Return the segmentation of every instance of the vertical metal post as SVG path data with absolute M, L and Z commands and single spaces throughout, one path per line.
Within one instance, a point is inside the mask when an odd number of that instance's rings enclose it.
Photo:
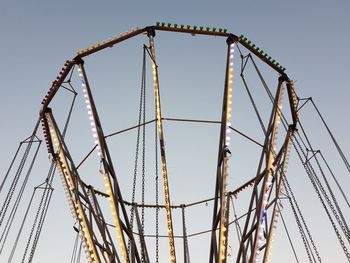
M 259 201 L 256 206 L 257 210 L 257 215 L 256 228 L 253 246 L 253 252 L 251 256 L 250 262 L 255 262 L 256 257 L 260 254 L 260 245 L 261 247 L 260 241 L 262 237 L 263 228 L 266 220 L 266 213 L 268 202 L 268 196 L 271 191 L 272 179 L 272 174 L 276 169 L 272 167 L 275 160 L 275 149 L 277 137 L 276 136 L 280 121 L 281 114 L 280 110 L 280 106 L 282 95 L 283 83 L 284 79 L 280 77 L 279 81 L 273 112 L 273 119 L 268 131 L 271 135 L 270 136 L 269 146 L 267 150 L 267 156 L 266 163 L 265 174 L 260 194 Z
M 270 252 L 273 240 L 274 231 L 276 224 L 277 218 L 280 212 L 280 209 L 278 205 L 278 201 L 282 190 L 283 188 L 283 184 L 287 167 L 287 166 L 291 144 L 291 137 L 293 132 L 293 128 L 289 127 L 284 145 L 284 154 L 281 166 L 280 172 L 280 176 L 276 182 L 276 186 L 275 201 L 271 218 L 269 230 L 266 243 L 263 262 L 268 262 L 268 260 L 270 256 Z
M 229 152 L 230 138 L 229 134 L 230 130 L 232 90 L 233 67 L 234 40 L 232 36 L 227 39 L 228 48 L 226 65 L 225 86 L 224 92 L 222 112 L 218 158 L 215 192 L 215 194 L 212 227 L 212 231 L 209 262 L 224 263 L 226 262 L 227 241 L 226 236 L 227 229 L 226 224 L 227 219 L 226 216 L 226 200 L 227 188 L 228 166 Z M 217 242 L 216 231 L 218 224 L 219 226 L 219 239 Z
M 93 98 L 87 77 L 84 66 L 84 62 L 81 58 L 77 60 L 79 75 L 82 82 L 82 86 L 90 120 L 91 126 L 97 147 L 98 154 L 103 165 L 103 169 L 102 174 L 104 178 L 108 194 L 116 231 L 124 263 L 129 263 L 130 259 L 127 250 L 124 233 L 126 232 L 131 241 L 132 246 L 134 246 L 135 255 L 137 262 L 141 262 L 139 255 L 138 255 L 136 246 L 132 231 L 130 226 L 127 213 L 124 204 L 122 196 L 116 176 L 112 161 L 104 135 L 102 127 Z M 120 212 L 119 206 L 120 207 L 124 217 L 124 222 L 121 221 Z
M 162 118 L 161 109 L 160 95 L 158 77 L 158 68 L 156 62 L 154 42 L 155 30 L 152 28 L 149 29 L 148 34 L 152 59 L 153 79 L 154 83 L 154 87 L 156 108 L 156 113 L 158 132 L 159 137 L 161 158 L 162 168 L 162 173 L 164 181 L 164 190 L 165 204 L 167 223 L 169 244 L 170 256 L 170 263 L 176 263 L 176 253 L 175 248 L 173 228 L 172 215 L 170 206 L 171 204 L 170 199 L 170 195 L 168 179 L 166 157 L 165 152 L 164 135 Z
M 68 201 L 71 206 L 74 212 L 74 217 L 79 221 L 83 237 L 83 240 L 87 249 L 86 251 L 88 254 L 90 261 L 96 263 L 100 263 L 100 257 L 97 251 L 96 245 L 94 241 L 94 234 L 90 223 L 84 209 L 80 199 L 74 197 L 78 192 L 76 181 L 73 177 L 74 177 L 68 162 L 65 150 L 62 139 L 54 118 L 50 110 L 47 107 L 45 115 L 46 119 L 47 117 L 49 127 L 54 143 L 56 147 L 56 153 L 54 154 L 54 158 L 57 166 L 61 174 L 64 178 L 65 186 L 65 190 L 67 191 L 67 195 Z
M 144 236 L 144 232 L 140 218 L 136 204 L 134 204 L 134 208 L 136 219 L 137 222 L 140 239 L 141 247 L 141 260 L 146 263 L 150 263 L 150 261 L 148 253 Z
M 183 247 L 184 259 L 184 263 L 190 263 L 190 259 L 188 243 L 186 227 L 185 212 L 185 205 L 181 205 L 182 213 L 183 231 Z
M 269 241 L 271 228 L 270 230 L 267 219 L 267 211 L 270 206 L 269 199 L 273 200 L 270 202 L 277 202 L 275 196 L 270 197 L 274 183 L 278 188 L 279 186 L 276 177 L 276 172 L 279 166 L 280 160 L 285 152 L 286 142 L 277 154 L 276 150 L 277 132 L 282 114 L 281 111 L 283 84 L 286 80 L 285 75 L 278 78 L 278 84 L 275 99 L 266 134 L 264 146 L 259 164 L 254 186 L 249 206 L 239 250 L 237 256 L 237 262 L 247 262 L 248 258 L 250 263 L 256 262 L 261 251 L 265 249 Z M 290 136 L 288 132 L 286 140 Z M 254 206 L 257 208 L 253 211 Z M 272 217 L 274 217 L 274 213 L 272 213 Z

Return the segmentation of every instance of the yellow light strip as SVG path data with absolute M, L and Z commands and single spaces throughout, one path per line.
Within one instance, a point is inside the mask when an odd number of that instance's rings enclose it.
M 48 118 L 48 123 L 49 127 L 53 140 L 55 146 L 58 154 L 61 165 L 58 166 L 61 168 L 62 168 L 62 173 L 66 179 L 68 186 L 65 186 L 71 191 L 72 191 L 76 188 L 75 187 L 73 183 L 73 180 L 69 171 L 69 169 L 67 169 L 68 166 L 64 153 L 63 153 L 61 144 L 59 140 L 57 132 L 52 122 L 51 116 L 48 114 L 46 114 L 47 120 Z
M 82 64 L 80 64 L 78 68 L 79 76 L 81 80 L 81 84 L 85 100 L 88 115 L 90 122 L 91 128 L 93 135 L 94 141 L 97 146 L 97 153 L 100 159 L 104 159 L 104 152 L 102 152 L 101 141 L 100 135 L 97 131 L 97 127 L 95 117 L 93 113 L 92 104 L 92 97 L 90 97 L 90 93 L 89 88 Z M 129 261 L 125 244 L 124 236 L 121 227 L 120 220 L 114 198 L 113 199 L 113 194 L 110 180 L 107 173 L 103 173 L 105 183 L 109 197 L 110 205 L 112 209 L 112 214 L 114 219 L 115 227 L 117 232 L 117 236 L 120 246 L 122 254 L 123 259 L 123 263 L 128 263 Z
M 107 193 L 109 196 L 110 207 L 111 207 L 114 220 L 115 227 L 117 234 L 118 240 L 122 251 L 123 261 L 124 263 L 128 263 L 127 250 L 125 244 L 123 233 L 122 231 L 120 222 L 118 212 L 115 205 L 112 189 L 109 177 L 106 173 L 103 174 L 105 182 L 105 185 L 107 189 Z
M 57 166 L 59 170 L 62 177 L 65 176 L 66 180 L 63 177 L 62 180 L 67 197 L 73 217 L 79 220 L 81 227 L 81 234 L 86 247 L 86 251 L 85 251 L 89 258 L 89 262 L 94 263 L 98 263 L 100 262 L 97 256 L 96 257 L 97 253 L 93 244 L 90 232 L 87 226 L 85 215 L 81 207 L 80 200 L 75 200 L 77 201 L 72 200 L 71 196 L 68 191 L 74 191 L 75 188 L 72 177 L 68 168 L 66 157 L 64 154 L 57 132 L 50 115 L 46 114 L 50 130 L 58 156 L 57 162 L 58 162 Z M 67 181 L 68 187 L 66 184 Z
M 266 245 L 266 249 L 264 257 L 264 262 L 268 263 L 270 260 L 272 253 L 272 247 L 274 239 L 275 231 L 282 206 L 281 208 L 278 203 L 277 203 L 273 214 L 271 218 L 272 222 L 271 220 L 270 232 L 269 234 L 270 238 Z M 282 169 L 281 176 L 278 187 L 277 192 L 276 200 L 278 200 L 280 195 L 283 191 L 284 187 L 284 185 L 283 181 L 286 174 L 291 148 L 291 142 L 292 138 L 293 137 L 289 136 L 287 144 L 287 148 L 285 154 L 283 165 Z
M 222 177 L 222 188 L 220 200 L 221 202 L 220 227 L 220 233 L 219 256 L 219 263 L 226 262 L 226 258 L 227 246 L 228 243 L 226 239 L 227 228 L 226 213 L 226 202 L 227 202 L 226 198 L 227 190 L 228 167 L 228 163 L 229 157 L 225 154 L 223 164 L 224 169 Z M 231 136 L 230 138 L 231 128 L 230 130 L 231 122 L 232 88 L 233 74 L 233 70 L 234 48 L 235 44 L 231 42 L 229 49 L 229 57 L 228 64 L 227 81 L 226 85 L 227 89 L 226 108 L 226 124 L 224 138 L 225 147 L 227 148 L 230 144 Z
M 97 253 L 93 244 L 93 242 L 92 237 L 87 224 L 84 212 L 82 208 L 79 200 L 78 199 L 75 203 L 75 207 L 77 212 L 77 216 L 79 220 L 81 227 L 81 234 L 86 245 L 86 251 L 89 257 L 88 261 L 94 263 L 98 263 L 100 262 L 96 255 L 97 255 Z
M 260 252 L 260 248 L 263 244 L 264 236 L 265 223 L 267 211 L 268 199 L 271 189 L 273 179 L 271 174 L 272 170 L 275 172 L 277 167 L 273 165 L 275 158 L 274 156 L 276 152 L 277 137 L 279 125 L 281 120 L 282 108 L 283 88 L 283 84 L 279 85 L 280 93 L 278 99 L 276 112 L 274 117 L 273 126 L 274 128 L 271 139 L 271 147 L 268 158 L 266 181 L 263 191 L 263 197 L 261 209 L 261 215 L 257 218 L 261 218 L 260 222 L 257 222 L 257 238 L 255 246 L 254 253 L 255 262 L 258 262 Z M 271 255 L 270 251 L 265 251 L 265 255 Z
M 296 115 L 297 120 L 299 118 L 298 113 L 299 113 L 298 108 L 298 100 L 297 96 L 295 92 L 295 81 L 293 80 L 291 80 L 289 81 L 291 89 L 292 102 L 292 106 Z
M 170 256 L 170 263 L 176 263 L 176 257 L 174 239 L 171 210 L 170 205 L 170 199 L 168 179 L 167 171 L 166 162 L 164 155 L 163 154 L 161 159 L 162 165 L 162 173 L 164 184 L 164 190 L 165 204 L 166 214 L 168 233 L 169 244 Z M 157 67 L 155 63 L 154 37 L 150 35 L 150 43 L 152 58 L 153 56 L 152 63 L 153 78 L 154 84 L 154 88 L 156 104 L 156 110 L 157 124 L 159 136 L 161 143 L 161 147 L 164 147 L 163 142 L 164 144 L 164 139 L 162 123 L 160 100 L 159 91 L 158 78 L 158 74 Z
M 56 159 L 56 165 L 58 169 L 63 187 L 66 194 L 66 196 L 73 218 L 76 218 L 76 215 L 69 189 L 74 189 L 74 184 L 73 187 L 68 184 L 72 180 L 68 180 L 68 176 L 64 173 L 63 168 L 63 162 L 61 161 L 61 157 L 59 156 L 60 157 Z M 51 118 L 49 114 L 45 115 L 48 121 L 48 126 L 56 148 L 58 153 L 59 152 L 61 151 L 61 147 L 59 143 L 56 131 L 53 127 Z
M 290 82 L 292 94 L 292 98 L 293 106 L 295 109 L 296 111 L 297 109 L 297 100 L 298 100 L 296 95 L 295 92 L 295 81 L 293 80 L 288 81 Z
M 82 55 L 87 52 L 92 51 L 98 48 L 106 45 L 107 44 L 111 44 L 110 48 L 113 44 L 112 43 L 129 35 L 130 34 L 139 30 L 140 29 L 136 27 L 127 32 L 121 34 L 117 36 L 112 38 L 98 43 L 89 47 L 78 51 L 77 54 L 78 55 Z

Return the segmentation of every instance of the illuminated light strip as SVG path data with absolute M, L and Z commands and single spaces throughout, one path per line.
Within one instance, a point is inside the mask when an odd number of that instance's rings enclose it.
M 114 219 L 115 228 L 117 232 L 117 237 L 122 251 L 122 255 L 124 259 L 122 263 L 128 263 L 127 249 L 125 243 L 124 237 L 122 231 L 120 222 L 118 212 L 116 208 L 115 203 L 113 198 L 113 194 L 111 185 L 110 180 L 107 174 L 104 173 L 103 176 L 105 181 L 105 185 L 107 189 L 108 198 L 110 203 L 110 206 L 112 210 L 112 214 Z
M 108 40 L 103 41 L 89 47 L 78 51 L 77 54 L 77 55 L 81 55 L 87 52 L 94 50 L 111 42 L 118 41 L 119 39 L 124 37 L 130 34 L 139 30 L 139 29 L 137 26 L 129 31 L 123 33 L 119 35 Z
M 269 162 L 267 166 L 268 170 L 267 173 L 267 177 L 263 195 L 261 215 L 261 219 L 257 226 L 258 228 L 258 238 L 257 242 L 258 246 L 256 246 L 255 257 L 255 262 L 258 262 L 259 258 L 260 250 L 261 245 L 263 244 L 265 224 L 267 210 L 268 199 L 272 182 L 271 169 L 274 173 L 277 166 L 273 165 L 274 159 L 274 154 L 276 151 L 277 135 L 282 113 L 282 104 L 283 92 L 284 90 L 282 84 L 280 87 L 280 94 L 278 99 L 274 122 L 274 130 L 272 134 L 271 143 L 272 141 L 269 157 Z M 265 254 L 269 255 L 270 251 L 266 251 Z
M 294 80 L 290 80 L 289 83 L 290 83 L 291 91 L 292 98 L 293 108 L 295 111 L 297 115 L 298 118 L 298 112 L 297 105 L 298 101 L 297 97 L 295 93 L 295 88 L 294 84 L 295 84 Z
M 294 84 L 295 84 L 294 80 L 291 80 L 289 81 L 291 86 L 292 91 L 293 101 L 295 104 L 295 106 L 297 102 L 297 98 L 295 92 L 295 88 Z
M 51 116 L 47 113 L 48 122 L 53 140 L 56 147 L 57 152 L 58 156 L 57 161 L 58 162 L 57 166 L 59 170 L 66 194 L 68 201 L 73 217 L 73 218 L 78 219 L 81 225 L 82 237 L 87 248 L 85 252 L 89 257 L 89 262 L 96 263 L 100 263 L 96 255 L 97 254 L 93 245 L 92 239 L 89 231 L 87 231 L 87 225 L 85 217 L 78 199 L 73 205 L 73 200 L 68 191 L 73 191 L 75 188 L 72 182 L 72 178 L 70 174 L 65 156 L 62 150 L 62 146 L 59 140 L 57 132 L 52 121 Z
M 86 244 L 85 251 L 88 256 L 89 254 L 88 261 L 92 263 L 98 263 L 100 262 L 97 256 L 96 257 L 97 254 L 94 246 L 93 243 L 92 237 L 89 230 L 88 225 L 86 221 L 85 215 L 81 206 L 80 202 L 75 202 L 75 207 L 77 212 L 77 216 L 79 220 L 81 228 L 81 235 Z
M 219 256 L 219 262 L 226 262 L 227 242 L 226 237 L 227 227 L 226 217 L 225 219 L 226 211 L 226 204 L 227 200 L 226 199 L 227 191 L 228 165 L 228 159 L 229 159 L 226 152 L 223 162 L 224 170 L 222 178 L 222 192 L 220 200 L 221 201 L 220 228 L 220 233 Z M 230 126 L 231 126 L 232 94 L 233 69 L 234 55 L 234 49 L 235 43 L 231 43 L 229 47 L 229 55 L 228 64 L 227 81 L 226 85 L 227 87 L 226 110 L 225 136 L 224 140 L 225 148 L 227 148 L 230 144 L 231 139 L 230 135 L 231 131 Z
M 168 180 L 166 162 L 163 155 L 161 159 L 162 163 L 162 172 L 164 184 L 164 189 L 165 205 L 167 222 L 168 232 L 169 245 L 170 255 L 170 263 L 176 263 L 176 257 L 173 231 L 171 211 L 170 204 L 170 200 Z M 158 81 L 158 77 L 157 68 L 155 62 L 154 37 L 151 34 L 149 37 L 150 41 L 151 53 L 153 57 L 152 62 L 152 68 L 154 84 L 154 88 L 156 103 L 156 112 L 158 131 L 160 140 L 162 145 L 164 139 L 163 133 L 163 129 L 161 119 L 161 112 L 160 101 Z M 163 145 L 160 146 L 163 147 Z
M 272 246 L 274 241 L 275 229 L 277 228 L 277 224 L 281 209 L 279 205 L 277 204 L 274 212 L 275 212 L 272 217 L 272 221 L 270 229 L 270 239 L 266 247 L 264 262 L 270 262 Z M 284 185 L 283 183 L 286 173 L 289 161 L 289 159 L 291 148 L 291 144 L 292 138 L 293 137 L 289 136 L 287 144 L 287 148 L 285 154 L 282 170 L 281 175 L 279 188 L 277 194 L 276 199 L 277 201 L 279 197 L 282 193 L 284 189 Z
M 96 206 L 95 199 L 93 197 L 93 193 L 91 189 L 93 188 L 91 188 L 87 190 L 87 195 L 92 208 L 95 214 L 98 214 Z
M 83 92 L 90 123 L 93 135 L 94 141 L 97 146 L 97 153 L 100 158 L 104 158 L 101 150 L 101 146 L 99 136 L 97 132 L 96 120 L 92 111 L 92 106 L 87 88 L 88 88 L 85 82 L 85 79 L 83 74 L 82 65 L 79 65 L 78 69 L 79 73 L 79 77 L 81 78 Z M 120 223 L 119 216 L 115 202 L 113 196 L 111 184 L 109 178 L 107 174 L 103 174 L 105 179 L 105 183 L 109 197 L 110 204 L 111 206 L 115 224 L 117 232 L 117 237 L 119 241 L 123 258 L 124 256 L 124 263 L 129 263 L 127 252 L 125 245 L 125 242 Z
M 73 180 L 70 173 L 66 159 L 66 158 L 62 150 L 62 146 L 59 140 L 57 132 L 52 122 L 51 115 L 47 114 L 48 123 L 53 141 L 56 148 L 60 165 L 57 166 L 62 169 L 61 171 L 63 175 L 66 179 L 67 185 L 68 183 L 68 189 L 66 190 L 72 191 L 76 188 L 75 187 L 73 183 Z
M 201 26 L 197 27 L 196 25 L 192 26 L 190 25 L 186 25 L 186 26 L 182 24 L 181 25 L 168 23 L 162 22 L 156 22 L 156 26 L 163 27 L 172 28 L 179 29 L 177 28 L 183 29 L 196 30 L 200 31 L 215 32 L 220 32 L 227 33 L 227 29 L 218 28 L 218 29 L 214 27 L 205 27 Z
M 278 62 L 273 59 L 266 53 L 253 43 L 246 37 L 244 35 L 240 35 L 239 37 L 239 41 L 244 43 L 254 50 L 271 63 L 280 70 L 283 71 L 287 70 L 286 69 L 285 67 L 281 66 Z
M 51 155 L 53 155 L 53 146 L 50 140 L 49 139 L 48 135 L 49 131 L 48 132 L 49 127 L 46 124 L 45 119 L 45 115 L 41 113 L 41 121 L 42 129 L 44 137 L 48 152 Z
M 44 105 L 47 104 L 48 99 L 52 96 L 52 92 L 53 94 L 60 84 L 58 83 L 62 83 L 64 79 L 67 69 L 67 67 L 72 63 L 68 60 L 67 60 L 56 78 L 53 82 L 52 86 L 51 87 L 45 96 L 41 103 L 42 104 Z
M 77 217 L 73 204 L 73 202 L 67 185 L 67 181 L 69 183 L 70 181 L 65 174 L 62 167 L 61 157 L 60 156 L 57 160 L 56 158 L 56 167 L 58 167 L 59 172 L 62 184 L 63 185 L 67 200 L 68 200 L 69 207 L 71 212 L 74 219 L 78 218 Z M 57 134 L 52 124 L 50 116 L 47 113 L 46 116 L 49 121 L 48 123 L 49 125 L 52 137 L 55 143 L 56 149 L 57 147 L 57 152 L 59 152 L 61 151 L 61 147 L 57 138 Z
M 81 79 L 81 84 L 83 91 L 84 98 L 90 123 L 91 129 L 93 134 L 94 142 L 97 146 L 96 148 L 97 150 L 97 155 L 102 158 L 102 155 L 100 141 L 99 141 L 97 132 L 96 123 L 92 110 L 91 104 L 87 89 L 82 70 L 79 65 L 78 69 L 79 75 L 79 76 Z

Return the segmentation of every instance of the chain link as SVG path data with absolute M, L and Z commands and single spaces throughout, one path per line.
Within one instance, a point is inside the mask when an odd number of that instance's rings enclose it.
M 304 162 L 302 157 L 300 153 L 295 144 L 295 142 L 297 143 L 300 149 L 303 153 L 305 158 L 306 156 L 299 142 L 296 137 L 294 137 L 293 144 L 294 147 L 299 157 L 299 158 L 303 164 L 305 170 L 315 190 L 318 197 L 321 202 L 328 217 L 336 234 L 342 248 L 349 262 L 350 262 L 350 254 L 340 234 L 338 229 L 333 220 L 323 199 L 315 181 L 311 174 L 310 169 L 310 167 L 314 173 L 314 171 L 311 165 L 307 166 L 308 165 Z M 330 204 L 330 201 L 322 186 L 320 186 L 321 190 L 325 197 L 327 201 L 327 202 L 331 209 L 333 213 L 336 217 L 337 214 L 332 204 Z M 338 223 L 339 223 L 338 219 L 337 218 Z M 342 227 L 341 223 L 340 226 Z
M 146 51 L 144 46 L 143 58 L 143 62 L 142 81 L 142 86 L 141 90 L 143 99 L 143 103 L 142 107 L 143 113 L 142 120 L 143 118 L 143 124 L 146 122 Z M 145 203 L 145 152 L 146 144 L 145 146 L 146 140 L 146 127 L 147 126 L 143 125 L 142 133 L 142 205 L 146 204 Z M 141 231 L 142 231 L 141 235 L 145 234 L 144 233 L 145 210 L 144 206 L 142 206 L 141 215 L 141 224 L 142 228 Z M 145 247 L 141 246 L 141 262 L 144 262 L 145 257 L 145 253 L 144 248 Z
M 141 88 L 140 95 L 139 107 L 138 122 L 137 134 L 136 145 L 135 159 L 134 166 L 133 180 L 132 197 L 132 205 L 130 211 L 130 223 L 131 231 L 133 231 L 133 225 L 135 213 L 134 208 L 135 210 L 135 201 L 136 189 L 137 179 L 138 163 L 140 140 L 140 128 L 142 117 L 142 111 L 144 103 L 144 78 L 145 58 L 145 49 L 144 51 L 143 65 L 142 72 Z M 131 241 L 129 238 L 128 245 L 128 254 L 130 254 Z M 143 161 L 144 163 L 144 158 Z
M 13 196 L 14 192 L 16 188 L 21 174 L 23 170 L 23 168 L 29 155 L 32 144 L 33 143 L 34 135 L 32 135 L 32 137 L 26 148 L 23 156 L 20 163 L 13 182 L 12 182 L 10 190 L 6 197 L 5 201 L 0 211 L 0 215 L 1 217 L 0 222 L 0 226 L 1 226 L 4 219 L 9 206 Z
M 311 263 L 313 262 L 311 256 L 305 234 L 303 230 L 303 228 L 298 215 L 296 211 L 295 207 L 296 206 L 303 222 L 310 239 L 313 246 L 314 247 L 313 241 L 309 232 L 308 228 L 307 228 L 303 217 L 301 213 L 299 208 L 298 203 L 297 203 L 292 190 L 290 187 L 289 182 L 285 179 L 284 178 L 284 182 L 286 186 L 285 188 L 287 196 L 293 212 L 296 222 L 298 226 L 299 231 L 303 241 L 305 249 L 307 253 L 309 260 Z M 317 253 L 316 253 L 318 256 L 319 259 L 318 251 Z
M 336 198 L 330 186 L 326 177 L 318 160 L 315 155 L 314 157 L 323 177 L 326 184 L 327 188 L 334 203 L 335 207 L 335 209 L 333 205 L 319 179 L 315 176 L 314 177 L 318 186 L 319 186 L 328 203 L 332 210 L 337 221 L 341 227 L 341 228 L 349 243 L 350 243 L 350 235 L 349 237 L 350 232 L 347 224 L 343 214 L 340 208 Z M 313 168 L 309 162 L 308 163 L 310 166 L 310 168 L 313 172 L 315 175 L 315 172 Z

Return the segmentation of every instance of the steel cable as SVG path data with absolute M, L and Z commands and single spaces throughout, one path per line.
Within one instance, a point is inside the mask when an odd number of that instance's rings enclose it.
M 335 206 L 336 210 L 334 208 L 334 207 L 326 193 L 319 179 L 317 178 L 315 172 L 314 174 L 316 181 L 320 188 L 327 201 L 328 204 L 332 210 L 336 211 L 339 213 L 334 213 L 335 218 L 336 217 L 337 221 L 341 227 L 349 243 L 350 243 L 350 231 L 346 221 L 342 212 L 340 208 L 337 200 L 334 194 L 324 173 L 316 154 L 314 154 L 313 157 L 314 158 L 319 169 L 323 179 L 326 184 L 326 186 L 330 195 Z M 305 132 L 305 131 L 301 123 L 299 122 L 301 130 L 311 151 L 315 152 L 312 147 L 309 139 Z
M 142 206 L 145 202 L 145 171 L 146 143 L 146 127 L 144 124 L 142 127 L 142 181 L 142 194 L 141 192 L 142 198 L 141 196 Z M 145 51 L 146 47 L 144 47 L 143 60 L 142 81 L 142 95 L 143 99 L 142 104 L 142 123 L 146 123 L 146 53 Z M 145 209 L 143 205 L 141 212 L 141 231 L 142 231 L 141 235 L 144 235 L 144 229 L 145 223 L 144 225 L 145 217 Z M 141 246 L 141 262 L 145 262 L 145 255 L 144 246 Z
M 253 64 L 256 71 L 259 76 L 259 77 L 262 82 L 264 87 L 270 98 L 272 103 L 274 103 L 274 99 L 271 92 L 262 75 L 253 58 L 251 58 Z M 300 149 L 302 150 L 302 148 L 298 139 L 294 136 L 293 137 L 293 145 L 296 151 L 298 152 L 296 146 L 294 142 L 296 141 L 297 142 Z M 282 122 L 285 128 L 286 130 L 287 128 L 287 121 L 284 115 L 282 113 Z M 309 175 L 309 172 L 305 166 L 302 159 L 300 157 L 301 162 L 302 162 L 305 169 L 308 175 Z M 334 229 L 337 235 L 339 234 L 337 228 Z M 334 224 L 333 220 L 329 217 L 330 220 L 332 225 Z M 305 144 L 302 139 L 301 141 L 306 148 L 306 146 Z M 340 239 L 340 243 L 342 244 L 342 239 Z M 313 246 L 315 250 L 316 248 L 313 243 Z M 324 200 L 321 200 L 321 204 L 323 201 Z M 320 261 L 319 255 L 318 258 Z M 327 215 L 328 213 L 328 209 L 327 211 Z M 311 233 L 309 236 L 311 237 Z M 311 176 L 310 174 L 309 178 Z M 300 215 L 302 215 L 301 212 Z M 313 241 L 311 242 L 312 244 L 313 242 Z M 298 155 L 300 154 L 299 152 Z M 318 195 L 317 191 L 316 192 Z
M 0 239 L 0 245 L 2 241 L 2 243 L 0 251 L 0 255 L 2 252 L 5 244 L 11 228 L 13 221 L 15 217 L 23 195 L 25 189 L 34 164 L 41 144 L 41 142 L 39 142 L 32 160 L 30 164 L 29 168 L 22 184 L 19 192 L 15 201 L 14 205 L 11 210 L 10 215 L 5 225 L 4 231 L 2 233 Z
M 76 261 L 78 251 L 79 235 L 80 237 L 79 232 L 78 230 L 77 232 L 73 248 L 73 250 L 71 258 L 70 263 L 75 263 Z
M 144 77 L 145 65 L 145 46 L 143 49 L 143 56 L 142 77 L 141 82 L 140 97 L 139 104 L 138 125 L 137 130 L 136 147 L 135 154 L 134 169 L 133 178 L 132 199 L 132 205 L 135 201 L 136 189 L 137 181 L 138 163 L 139 159 L 140 135 L 142 119 L 142 111 L 144 102 L 144 81 L 145 75 Z M 134 206 L 131 206 L 130 215 L 130 223 L 131 231 L 133 231 L 133 227 L 135 208 Z M 129 238 L 128 245 L 128 253 L 130 253 L 131 245 L 131 241 Z
M 350 253 L 349 253 L 347 248 L 345 245 L 341 235 L 340 234 L 338 229 L 335 224 L 323 199 L 315 181 L 309 169 L 310 169 L 308 165 L 307 164 L 303 162 L 303 159 L 300 153 L 295 144 L 295 142 L 297 143 L 299 148 L 302 150 L 300 143 L 298 140 L 293 140 L 293 144 L 294 148 L 296 151 L 300 160 L 303 164 L 305 170 L 312 184 L 321 203 L 330 221 L 339 241 L 342 248 L 349 262 L 350 262 Z M 306 154 L 304 157 L 305 158 Z
M 22 147 L 23 143 L 24 142 L 20 142 L 20 143 L 12 160 L 8 169 L 0 186 L 0 194 L 6 181 L 10 172 L 15 161 L 19 152 L 21 147 Z
M 337 149 L 337 150 L 343 161 L 349 173 L 350 173 L 350 165 L 346 157 L 335 138 L 328 125 L 325 121 L 318 108 L 314 102 L 312 98 L 311 97 L 311 101 L 315 109 L 322 121 L 334 144 Z
M 9 191 L 6 196 L 5 200 L 0 211 L 0 217 L 1 215 L 0 222 L 0 226 L 1 226 L 6 214 L 12 198 L 17 186 L 19 180 L 28 157 L 34 140 L 35 137 L 36 139 L 36 133 L 40 122 L 40 118 L 39 118 L 36 124 L 32 134 L 29 138 L 29 140 L 23 156 L 21 160 L 11 185 Z
M 343 197 L 345 201 L 349 208 L 350 208 L 350 204 L 340 184 L 336 178 L 333 172 L 325 158 L 321 151 L 319 152 L 321 157 L 328 169 L 328 170 L 330 173 L 337 186 Z
M 287 227 L 283 216 L 282 213 L 282 211 L 280 211 L 281 219 L 282 222 L 288 238 L 290 244 L 295 258 L 297 263 L 299 263 L 299 258 L 298 260 L 297 254 L 296 252 L 292 241 Z
M 301 212 L 298 204 L 296 200 L 293 192 L 287 179 L 285 178 L 284 180 L 285 188 L 288 198 L 291 207 L 301 236 L 303 241 L 304 245 L 306 251 L 310 262 L 315 262 L 315 259 L 305 233 L 304 231 L 304 227 L 307 233 L 313 248 L 314 249 L 317 256 L 319 262 L 321 262 L 321 259 L 318 252 L 316 248 L 313 240 L 304 218 Z M 301 224 L 299 217 L 299 215 L 301 219 L 303 224 Z

